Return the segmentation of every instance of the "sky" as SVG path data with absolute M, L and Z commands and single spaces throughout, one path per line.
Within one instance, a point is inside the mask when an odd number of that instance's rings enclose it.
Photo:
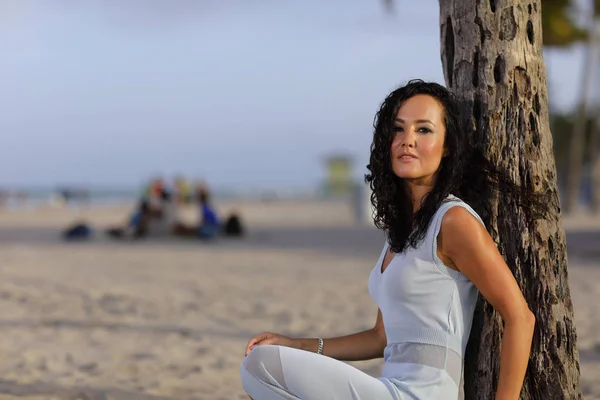
M 367 162 L 374 114 L 389 91 L 415 77 L 444 83 L 439 48 L 439 9 L 436 0 L 398 1 L 396 16 L 385 15 L 379 0 L 179 0 L 85 0 L 0 0 L 0 186 L 51 186 L 57 184 L 82 184 L 94 186 L 139 185 L 141 181 L 157 173 L 169 178 L 176 174 L 207 181 L 215 186 L 249 188 L 304 187 L 316 184 L 324 177 L 323 157 L 332 153 L 347 153 L 355 158 L 355 175 L 362 175 Z M 578 48 L 545 54 L 548 65 L 551 103 L 559 109 L 573 109 L 578 90 L 583 49 Z

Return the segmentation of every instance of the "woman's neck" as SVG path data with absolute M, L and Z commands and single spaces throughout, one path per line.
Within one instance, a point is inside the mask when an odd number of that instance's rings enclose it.
M 421 206 L 423 201 L 426 196 L 434 187 L 429 185 L 424 185 L 414 184 L 407 181 L 407 188 L 411 197 L 413 208 L 413 213 L 416 213 Z

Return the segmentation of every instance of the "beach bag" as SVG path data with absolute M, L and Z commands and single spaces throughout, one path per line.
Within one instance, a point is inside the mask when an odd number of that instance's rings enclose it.
M 77 241 L 86 240 L 92 237 L 92 230 L 87 224 L 83 223 L 76 223 L 65 230 L 62 234 L 63 239 L 69 241 Z
M 223 226 L 223 234 L 228 237 L 241 237 L 245 235 L 245 230 L 240 217 L 237 214 L 233 213 L 226 220 Z

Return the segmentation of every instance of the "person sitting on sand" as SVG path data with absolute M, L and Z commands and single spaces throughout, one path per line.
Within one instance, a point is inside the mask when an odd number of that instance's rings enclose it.
M 501 193 L 512 198 L 532 215 L 544 210 L 545 203 L 531 189 L 516 187 L 506 171 L 497 169 L 472 142 L 460 118 L 462 105 L 442 85 L 415 80 L 391 92 L 376 115 L 367 180 L 371 186 L 376 226 L 385 232 L 387 239 L 368 281 L 369 293 L 379 307 L 374 327 L 362 332 L 336 338 L 293 338 L 269 332 L 260 333 L 248 341 L 240 371 L 243 388 L 254 399 L 292 399 L 315 400 L 341 399 L 384 400 L 401 399 L 423 400 L 458 399 L 462 388 L 463 361 L 479 291 L 505 320 L 496 399 L 518 399 L 528 363 L 535 320 L 516 281 L 484 225 L 492 216 L 491 193 Z M 357 361 L 384 357 L 382 376 L 375 378 L 340 360 Z
M 150 230 L 162 232 L 172 230 L 171 226 L 175 225 L 174 217 L 175 212 L 171 210 L 171 195 L 165 188 L 161 179 L 158 178 L 151 181 L 145 189 L 141 198 L 136 208 L 129 218 L 126 226 L 114 227 L 107 229 L 106 234 L 115 238 L 127 237 L 140 238 L 146 236 Z M 162 227 L 169 226 L 166 230 Z
M 178 175 L 174 178 L 173 182 L 175 198 L 176 203 L 180 205 L 186 205 L 191 203 L 193 198 L 192 193 L 191 187 L 186 180 L 186 179 Z
M 197 192 L 197 199 L 199 206 L 199 217 L 200 221 L 198 225 L 192 226 L 179 222 L 174 229 L 173 233 L 178 236 L 197 237 L 203 239 L 209 239 L 218 235 L 220 231 L 220 222 L 216 212 L 212 206 L 209 192 L 205 185 L 198 185 Z
M 199 201 L 201 216 L 201 222 L 198 228 L 198 235 L 202 238 L 210 238 L 216 236 L 219 232 L 220 226 L 220 222 L 216 212 L 212 206 L 210 199 L 209 193 L 206 187 L 201 187 L 199 191 Z
M 158 237 L 163 237 L 172 234 L 178 223 L 178 205 L 174 195 L 168 191 L 164 190 L 161 197 L 160 209 L 159 213 L 152 215 L 145 221 L 144 232 L 145 236 Z

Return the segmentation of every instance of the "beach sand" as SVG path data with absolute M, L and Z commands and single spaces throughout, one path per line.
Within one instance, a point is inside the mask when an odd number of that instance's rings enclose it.
M 59 230 L 80 217 L 98 228 L 123 221 L 126 207 L 98 207 L 76 211 L 57 210 L 17 211 L 0 214 L 0 331 L 0 399 L 245 399 L 239 379 L 239 368 L 248 338 L 261 331 L 273 331 L 294 336 L 334 336 L 366 329 L 373 325 L 377 309 L 367 292 L 367 279 L 383 245 L 382 235 L 374 229 L 353 224 L 351 209 L 342 203 L 256 203 L 222 204 L 221 212 L 239 211 L 251 228 L 248 239 L 204 243 L 191 240 L 155 239 L 136 242 L 113 242 L 99 235 L 87 243 L 63 243 L 58 236 Z M 569 231 L 570 285 L 574 305 L 581 359 L 582 385 L 587 399 L 600 399 L 600 252 L 596 254 L 600 225 L 591 224 L 589 218 L 564 222 Z M 374 376 L 380 372 L 381 360 L 353 363 Z

